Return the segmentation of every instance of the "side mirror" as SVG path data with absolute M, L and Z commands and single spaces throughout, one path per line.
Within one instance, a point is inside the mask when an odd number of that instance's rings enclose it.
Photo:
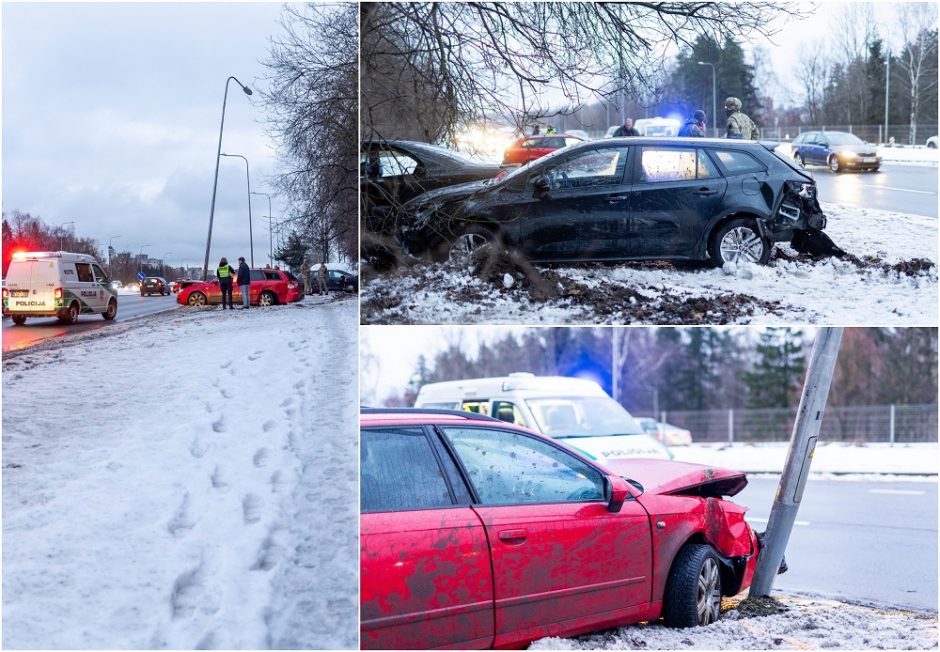
M 533 188 L 536 193 L 544 193 L 549 191 L 551 186 L 550 182 L 547 177 L 543 176 L 538 176 L 533 182 Z
M 605 477 L 605 498 L 607 501 L 607 511 L 614 513 L 619 513 L 625 501 L 632 495 L 630 491 L 628 483 L 619 476 L 611 475 Z

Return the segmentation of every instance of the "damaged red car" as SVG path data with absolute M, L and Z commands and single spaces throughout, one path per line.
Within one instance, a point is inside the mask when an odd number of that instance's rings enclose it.
M 708 624 L 718 619 L 721 598 L 749 587 L 759 551 L 758 539 L 744 518 L 746 508 L 722 498 L 738 493 L 748 482 L 742 473 L 692 464 L 650 459 L 624 460 L 606 468 L 559 442 L 511 424 L 472 413 L 421 409 L 363 409 L 361 415 L 361 648 L 518 648 L 544 636 L 565 636 L 662 618 L 667 625 L 685 627 Z

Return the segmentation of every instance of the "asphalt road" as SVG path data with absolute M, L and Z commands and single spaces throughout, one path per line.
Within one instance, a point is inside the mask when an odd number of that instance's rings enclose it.
M 879 173 L 847 171 L 833 174 L 824 166 L 806 166 L 817 182 L 819 199 L 823 202 L 832 202 L 862 208 L 872 208 L 934 217 L 938 217 L 938 168 L 905 164 L 894 164 L 884 162 Z
M 938 488 L 936 482 L 875 482 L 811 479 L 808 483 L 786 553 L 789 570 L 775 580 L 774 590 L 808 592 L 881 606 L 936 611 L 938 604 L 938 537 L 937 520 Z M 749 506 L 748 520 L 757 531 L 765 530 L 777 485 L 777 480 L 751 479 L 749 485 L 733 501 Z
M 89 330 L 107 327 L 111 322 L 107 322 L 99 314 L 81 316 L 75 325 L 61 325 L 55 317 L 28 319 L 24 326 L 15 326 L 9 318 L 3 318 L 2 341 L 2 349 L 4 353 L 27 348 L 43 340 Z M 123 294 L 118 296 L 118 312 L 114 322 L 122 322 L 159 312 L 178 308 L 175 295 L 142 297 L 135 294 Z

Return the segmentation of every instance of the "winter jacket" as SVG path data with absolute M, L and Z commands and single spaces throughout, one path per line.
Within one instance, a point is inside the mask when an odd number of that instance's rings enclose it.
M 231 287 L 233 282 L 233 276 L 235 271 L 230 265 L 226 265 L 217 269 L 217 276 L 221 285 Z
M 237 273 L 239 285 L 249 285 L 251 277 L 250 273 L 250 269 L 246 262 L 240 262 Z

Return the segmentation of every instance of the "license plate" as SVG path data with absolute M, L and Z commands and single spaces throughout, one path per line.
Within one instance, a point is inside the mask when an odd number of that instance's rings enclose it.
M 870 163 L 875 161 L 875 158 L 871 157 L 863 157 L 859 159 L 859 161 L 865 163 Z
M 10 293 L 12 297 L 26 297 L 29 295 L 28 290 L 11 290 L 11 293 Z

